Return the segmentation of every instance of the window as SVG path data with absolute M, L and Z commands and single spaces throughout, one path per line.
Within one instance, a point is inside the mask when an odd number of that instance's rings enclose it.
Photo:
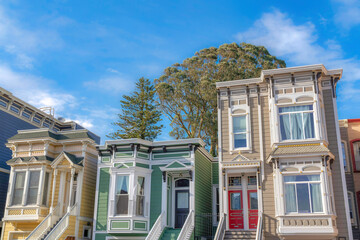
M 234 116 L 232 117 L 233 129 L 233 143 L 234 149 L 242 148 L 246 148 L 248 147 L 247 140 L 247 132 L 246 115 L 241 115 L 243 116 Z
M 29 188 L 28 187 L 27 200 L 27 205 L 33 205 L 37 203 L 37 198 L 39 183 L 40 171 L 30 171 Z
M 241 177 L 229 177 L 229 186 L 241 186 Z
M 189 187 L 189 180 L 187 179 L 179 179 L 175 181 L 175 187 Z
M 256 176 L 248 176 L 248 185 L 255 185 L 256 187 L 257 183 L 257 179 Z
M 353 146 L 355 164 L 354 168 L 355 166 L 356 171 L 360 171 L 360 142 L 356 142 L 352 144 L 354 145 Z
M 349 209 L 349 213 L 352 225 L 356 225 L 356 217 L 355 213 L 356 214 L 355 210 L 354 197 L 353 193 L 348 191 L 348 197 Z
M 343 163 L 344 165 L 344 170 L 347 171 L 348 171 L 347 157 L 346 152 L 345 142 L 342 141 L 341 143 L 342 147 Z
M 16 172 L 15 175 L 15 181 L 13 194 L 12 205 L 21 205 L 22 203 L 23 196 L 24 190 L 25 176 L 25 172 Z
M 117 175 L 116 178 L 116 195 L 115 202 L 116 200 L 115 207 L 115 214 L 118 215 L 124 215 L 128 214 L 128 210 L 129 192 L 129 176 L 123 175 Z
M 138 177 L 137 187 L 137 191 L 136 208 L 136 215 L 140 216 L 144 216 L 144 201 L 145 197 L 144 190 L 145 178 L 143 177 Z
M 300 106 L 279 107 L 281 140 L 299 140 L 304 139 L 315 138 L 314 124 L 313 109 L 313 105 L 304 105 Z
M 298 175 L 294 176 L 284 176 L 285 192 L 285 207 L 287 213 L 295 212 L 300 213 L 308 213 L 321 212 L 323 211 L 322 200 L 321 188 L 320 183 L 320 175 Z
M 50 173 L 46 172 L 45 175 L 44 187 L 43 192 L 42 205 L 46 206 L 47 205 L 48 193 L 49 179 Z

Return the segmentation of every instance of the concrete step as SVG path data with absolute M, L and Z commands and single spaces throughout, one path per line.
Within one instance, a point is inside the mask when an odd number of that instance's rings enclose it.
M 256 237 L 256 232 L 254 231 L 242 231 L 236 230 L 238 231 L 226 231 L 225 234 L 224 238 L 225 240 L 230 239 L 239 239 L 254 240 Z

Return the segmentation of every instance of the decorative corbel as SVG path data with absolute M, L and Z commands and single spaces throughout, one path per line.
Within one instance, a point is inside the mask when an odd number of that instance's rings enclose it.
M 165 152 L 167 152 L 167 149 L 165 145 L 162 146 L 162 151 Z
M 139 151 L 141 147 L 141 145 L 139 144 L 136 145 L 136 150 Z
M 163 171 L 162 174 L 163 178 L 163 182 L 166 182 L 166 178 L 167 174 L 166 171 Z
M 193 181 L 193 172 L 194 171 L 190 170 L 189 169 L 190 181 Z
M 228 108 L 232 107 L 231 106 L 230 97 L 230 88 L 227 88 L 228 102 Z
M 218 107 L 217 105 L 218 109 L 220 109 L 220 103 L 221 105 L 220 98 L 220 91 L 221 90 L 217 89 L 217 100 L 218 102 L 217 103 Z
M 44 155 L 47 155 L 49 144 L 49 142 L 47 141 L 45 142 L 44 143 Z
M 295 84 L 295 79 L 294 74 L 291 74 L 291 82 L 294 87 Z
M 257 85 L 257 95 L 258 105 L 262 105 L 260 103 L 261 98 L 260 100 L 260 87 L 261 86 Z
M 189 151 L 192 151 L 193 147 L 193 146 L 190 142 L 188 145 Z
M 151 147 L 149 147 L 147 152 L 150 153 L 152 152 L 153 147 L 149 146 Z

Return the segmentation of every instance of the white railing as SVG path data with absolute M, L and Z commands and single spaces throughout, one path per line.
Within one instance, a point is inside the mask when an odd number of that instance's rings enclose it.
M 226 214 L 223 214 L 220 219 L 219 222 L 216 233 L 215 234 L 214 240 L 223 240 L 225 235 L 226 225 Z
M 189 240 L 191 236 L 192 232 L 194 228 L 194 219 L 195 221 L 194 214 L 194 210 L 191 210 L 183 226 L 179 235 L 178 236 L 177 240 Z
M 166 213 L 164 212 L 162 212 L 159 216 L 155 223 L 154 224 L 145 240 L 158 240 L 166 225 Z
M 46 232 L 51 228 L 56 221 L 60 218 L 59 213 L 59 204 L 53 209 L 52 213 L 48 214 L 46 218 L 32 231 L 26 239 L 27 240 L 34 240 L 41 239 Z
M 257 227 L 256 236 L 256 240 L 262 240 L 263 236 L 263 213 L 261 212 L 259 212 Z
M 74 214 L 75 216 L 77 203 L 69 210 L 71 211 L 67 212 L 59 222 L 51 231 L 45 238 L 44 240 L 56 240 L 60 238 L 69 225 L 70 216 Z

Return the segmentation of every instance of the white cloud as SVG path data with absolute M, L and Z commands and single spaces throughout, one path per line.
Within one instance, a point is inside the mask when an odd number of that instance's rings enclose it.
M 115 94 L 128 92 L 134 87 L 134 83 L 133 81 L 128 79 L 121 76 L 108 76 L 110 77 L 105 77 L 100 79 L 96 81 L 90 81 L 84 82 L 84 86 L 89 88 L 106 91 L 109 94 Z
M 0 65 L 0 86 L 13 93 L 17 97 L 37 107 L 42 107 L 49 106 L 54 107 L 56 112 L 60 112 L 68 108 L 74 108 L 77 104 L 77 99 L 72 95 L 68 93 L 62 92 L 58 90 L 51 86 L 51 81 L 46 79 L 42 78 L 29 74 L 17 72 L 5 65 Z
M 356 0 L 333 0 L 334 12 L 335 10 L 334 20 L 339 26 L 345 28 L 343 29 L 348 30 L 353 27 L 360 24 L 360 1 Z
M 254 23 L 247 31 L 236 34 L 237 40 L 264 46 L 269 50 L 271 54 L 283 59 L 287 62 L 288 66 L 315 64 L 322 63 L 329 69 L 334 68 L 343 68 L 344 72 L 343 77 L 338 86 L 339 101 L 345 102 L 351 99 L 357 99 L 360 103 L 360 61 L 357 57 L 349 58 L 344 57 L 344 53 L 340 44 L 333 39 L 329 39 L 322 43 L 318 42 L 317 29 L 313 23 L 308 22 L 298 25 L 294 23 L 292 19 L 285 14 L 275 9 L 275 11 L 263 14 L 261 18 Z M 352 2 L 351 0 L 347 2 Z

